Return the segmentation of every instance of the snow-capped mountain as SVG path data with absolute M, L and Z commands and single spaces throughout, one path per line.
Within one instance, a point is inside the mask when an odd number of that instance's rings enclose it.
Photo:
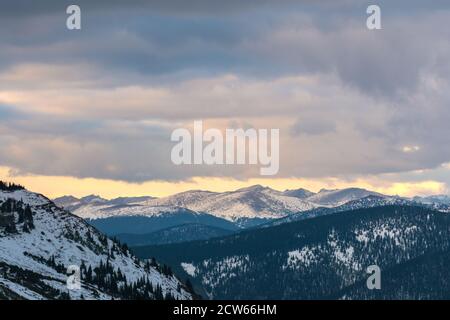
M 89 204 L 76 208 L 72 212 L 80 217 L 93 220 L 98 219 L 103 219 L 112 217 L 137 216 L 141 216 L 152 217 L 172 215 L 177 214 L 180 210 L 184 211 L 189 210 L 181 207 L 167 206 L 159 206 L 147 205 L 147 203 L 131 203 L 119 205 L 113 205 L 104 203 L 98 204 Z M 201 213 L 191 210 L 188 211 L 194 215 L 198 215 Z
M 286 195 L 282 192 L 258 185 L 250 187 L 236 190 L 230 192 L 216 193 L 201 191 L 190 191 L 159 199 L 151 200 L 148 203 L 160 205 L 176 205 L 197 211 L 206 212 L 231 221 L 236 221 L 240 219 L 250 219 L 254 218 L 265 219 L 272 219 L 282 217 L 296 212 L 309 210 L 317 206 L 315 205 L 296 197 Z
M 96 196 L 91 196 L 80 199 L 69 197 L 56 198 L 55 202 L 63 205 L 66 209 L 83 218 L 90 224 L 107 235 L 112 236 L 130 245 L 136 242 L 129 239 L 148 239 L 142 243 L 161 243 L 157 239 L 157 232 L 165 230 L 164 236 L 166 242 L 179 241 L 179 239 L 207 239 L 218 234 L 218 229 L 223 231 L 219 234 L 232 233 L 239 228 L 235 223 L 213 215 L 176 206 L 180 202 L 172 201 L 163 206 L 153 202 L 151 197 L 119 198 L 111 200 L 106 200 Z M 167 230 L 176 230 L 180 231 L 168 233 Z
M 110 200 L 105 199 L 97 195 L 90 195 L 79 199 L 75 197 L 71 196 L 65 196 L 54 199 L 54 203 L 59 206 L 69 211 L 74 212 L 81 208 L 78 212 L 77 215 L 84 218 L 96 218 L 96 213 L 101 211 L 105 208 L 113 208 L 123 206 L 132 206 L 137 203 L 149 200 L 154 198 L 149 196 L 137 197 L 121 197 Z M 87 210 L 82 210 L 84 207 Z
M 450 197 L 446 195 L 434 195 L 436 196 L 418 197 L 414 197 L 412 200 L 415 202 L 420 203 L 433 209 L 443 212 L 449 212 L 450 214 Z
M 163 198 L 142 197 L 132 198 L 120 198 L 109 200 L 93 195 L 79 199 L 68 196 L 56 199 L 55 202 L 77 215 L 90 221 L 106 219 L 114 217 L 164 217 L 171 219 L 179 214 L 180 210 L 187 209 L 196 215 L 208 214 L 218 218 L 227 220 L 235 224 L 240 228 L 251 227 L 266 223 L 271 220 L 283 218 L 301 212 L 306 212 L 321 207 L 335 207 L 349 201 L 356 200 L 371 195 L 384 196 L 380 194 L 362 189 L 352 188 L 340 190 L 322 190 L 318 193 L 314 193 L 305 189 L 287 190 L 282 192 L 258 185 L 222 193 L 198 190 L 187 191 Z M 109 226 L 102 227 L 102 221 L 95 221 L 94 225 L 101 230 L 111 235 Z M 209 226 L 224 228 L 230 230 L 234 229 L 227 226 L 214 224 Z M 147 233 L 157 231 L 152 227 L 151 229 L 133 233 Z M 183 221 L 183 223 L 202 223 L 191 219 Z M 125 229 L 117 230 L 115 234 L 131 232 Z M 164 223 L 164 227 L 176 226 L 172 223 Z
M 86 202 L 85 198 L 69 202 L 67 197 L 58 198 L 54 200 L 77 215 L 86 219 L 97 219 L 118 216 L 159 216 L 177 212 L 182 207 L 198 213 L 205 213 L 243 225 L 253 218 L 261 220 L 279 218 L 296 212 L 308 210 L 318 206 L 294 196 L 290 196 L 275 190 L 258 185 L 229 192 L 219 193 L 196 190 L 184 192 L 162 198 L 132 198 L 127 201 L 122 198 L 122 204 L 117 204 L 117 199 L 108 201 L 95 196 L 88 196 Z
M 334 207 L 339 206 L 346 203 L 350 201 L 361 199 L 371 195 L 382 197 L 385 197 L 382 194 L 375 192 L 359 188 L 347 188 L 345 189 L 330 190 L 322 189 L 317 193 L 310 196 L 305 199 L 314 204 L 327 207 Z
M 356 188 L 351 188 L 339 190 L 322 190 L 318 193 L 314 193 L 305 189 L 287 190 L 282 192 L 266 187 L 257 185 L 223 193 L 197 190 L 188 191 L 161 198 L 142 197 L 136 198 L 120 198 L 107 201 L 97 196 L 90 196 L 80 199 L 65 197 L 55 199 L 55 203 L 59 204 L 80 217 L 92 219 L 115 216 L 136 215 L 157 215 L 161 213 L 175 211 L 179 208 L 186 208 L 198 212 L 203 212 L 232 221 L 236 221 L 244 219 L 277 219 L 291 214 L 309 210 L 319 207 L 335 207 L 350 201 L 360 199 L 372 195 L 385 197 L 378 193 Z
M 351 188 L 332 190 L 323 189 L 316 193 L 301 188 L 282 192 L 266 187 L 257 185 L 223 193 L 197 190 L 188 191 L 161 198 L 144 197 L 132 198 L 121 198 L 110 200 L 103 199 L 97 196 L 90 196 L 80 199 L 75 199 L 68 197 L 59 198 L 54 201 L 79 216 L 88 219 L 96 219 L 121 216 L 166 216 L 177 213 L 180 208 L 188 209 L 198 214 L 205 213 L 233 222 L 242 228 L 263 224 L 271 220 L 275 220 L 295 215 L 295 219 L 304 212 L 306 218 L 313 212 L 317 214 L 328 208 L 349 209 L 353 206 L 359 208 L 390 204 L 400 201 L 420 202 L 426 204 L 431 208 L 446 212 L 450 210 L 450 204 L 446 202 L 449 198 L 445 196 L 410 199 L 388 196 L 372 191 L 359 188 Z M 339 208 L 347 204 L 349 206 Z
M 417 196 L 412 199 L 417 202 L 428 204 L 436 203 L 437 204 L 443 204 L 450 205 L 450 196 L 446 195 L 435 195 L 431 196 L 421 197 Z
M 145 263 L 134 257 L 126 247 L 109 239 L 82 219 L 58 207 L 51 201 L 42 195 L 30 192 L 20 187 L 11 188 L 2 184 L 0 190 L 0 299 L 113 299 L 136 299 L 140 298 L 153 299 L 173 298 L 180 299 L 192 299 L 193 295 L 189 291 L 171 272 L 169 268 L 158 265 L 155 261 Z M 81 289 L 69 290 L 66 284 L 68 278 L 67 271 L 68 266 L 80 269 Z
M 282 195 L 296 197 L 301 199 L 305 199 L 309 197 L 314 195 L 315 193 L 303 188 L 298 188 L 300 189 L 289 190 L 285 190 Z
M 68 210 L 74 207 L 75 205 L 80 204 L 81 204 L 81 199 L 71 196 L 64 196 L 53 200 L 56 205 L 62 208 L 67 208 L 67 210 Z
M 349 201 L 341 205 L 334 207 L 320 207 L 307 211 L 296 213 L 270 222 L 262 225 L 259 227 L 265 228 L 291 222 L 298 221 L 331 214 L 341 212 L 345 212 L 359 209 L 381 207 L 393 205 L 406 206 L 415 206 L 418 204 L 405 198 L 373 195 L 370 195 L 360 199 Z

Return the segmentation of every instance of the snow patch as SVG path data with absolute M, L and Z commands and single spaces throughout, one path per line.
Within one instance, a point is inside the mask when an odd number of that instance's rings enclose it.
M 195 277 L 197 268 L 191 263 L 186 263 L 182 262 L 181 265 L 185 272 L 192 277 Z

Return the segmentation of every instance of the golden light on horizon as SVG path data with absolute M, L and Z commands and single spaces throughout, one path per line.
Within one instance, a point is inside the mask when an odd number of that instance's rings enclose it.
M 50 198 L 54 198 L 66 195 L 78 197 L 95 194 L 108 199 L 131 196 L 147 196 L 162 197 L 190 190 L 206 190 L 216 192 L 230 191 L 258 184 L 281 191 L 288 189 L 304 188 L 316 192 L 323 188 L 330 189 L 338 189 L 352 187 L 363 188 L 389 195 L 407 196 L 441 194 L 447 191 L 444 183 L 433 181 L 407 182 L 391 182 L 369 179 L 359 179 L 351 181 L 344 181 L 337 178 L 308 179 L 290 178 L 257 178 L 245 180 L 239 180 L 230 178 L 204 177 L 195 177 L 188 181 L 173 182 L 169 181 L 151 181 L 140 183 L 90 178 L 80 178 L 64 176 L 22 175 L 12 175 L 9 167 L 0 167 L 0 179 L 17 183 L 24 185 L 29 190 L 43 194 Z

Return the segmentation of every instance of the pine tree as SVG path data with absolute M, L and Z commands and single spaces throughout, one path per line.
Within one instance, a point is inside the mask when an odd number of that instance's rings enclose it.
M 187 287 L 188 292 L 193 293 L 194 291 L 193 286 L 189 278 L 188 278 L 185 283 L 186 285 L 186 289 Z

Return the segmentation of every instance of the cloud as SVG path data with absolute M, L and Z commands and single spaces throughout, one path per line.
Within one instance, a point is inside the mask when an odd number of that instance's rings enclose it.
M 306 134 L 307 135 L 319 135 L 336 132 L 336 126 L 334 122 L 327 119 L 321 119 L 313 118 L 311 119 L 299 119 L 290 129 L 291 133 L 294 135 Z
M 270 0 L 248 0 L 244 2 L 237 0 L 230 0 L 226 1 L 216 0 L 191 0 L 187 2 L 183 0 L 129 0 L 125 2 L 120 0 L 78 0 L 76 4 L 88 11 L 143 11 L 147 13 L 160 12 L 183 15 L 200 14 L 211 14 L 216 16 L 225 15 L 235 12 L 252 9 L 290 7 L 293 5 L 310 5 L 311 0 L 286 0 L 281 3 Z M 60 12 L 73 2 L 66 0 L 47 0 L 41 3 L 37 3 L 31 0 L 17 0 L 13 2 L 1 2 L 0 11 L 4 16 L 15 16 L 16 18 L 40 15 L 45 15 L 56 14 Z M 349 0 L 341 1 L 337 4 L 332 0 L 322 0 L 317 5 L 322 8 L 332 8 L 347 7 L 358 3 L 360 1 L 354 0 Z
M 230 191 L 256 184 L 267 186 L 281 191 L 303 187 L 316 192 L 323 188 L 331 189 L 351 187 L 360 187 L 376 191 L 384 194 L 406 196 L 441 194 L 448 193 L 449 189 L 445 184 L 435 181 L 408 182 L 383 180 L 382 178 L 366 177 L 353 180 L 345 179 L 338 179 L 330 177 L 323 179 L 269 179 L 255 178 L 244 181 L 230 178 L 213 178 L 195 177 L 189 180 L 175 183 L 166 181 L 150 181 L 142 183 L 133 183 L 115 180 L 99 179 L 83 179 L 64 176 L 18 175 L 9 168 L 0 166 L 0 179 L 7 181 L 13 180 L 21 184 L 26 185 L 29 189 L 40 192 L 54 198 L 70 194 L 79 197 L 96 194 L 109 199 L 121 196 L 151 195 L 160 197 L 190 190 L 207 190 L 219 192 Z
M 29 90 L 25 92 L 0 92 L 0 98 L 6 99 L 29 118 L 3 122 L 2 130 L 10 139 L 2 141 L 6 151 L 10 147 L 15 152 L 9 152 L 0 158 L 3 163 L 20 168 L 25 172 L 117 179 L 131 181 L 143 181 L 153 179 L 184 179 L 194 176 L 229 176 L 247 178 L 255 174 L 255 170 L 244 167 L 221 168 L 202 166 L 190 168 L 174 167 L 168 159 L 172 145 L 169 140 L 171 131 L 177 127 L 190 127 L 194 119 L 205 119 L 207 125 L 224 129 L 234 121 L 250 126 L 281 129 L 281 165 L 280 176 L 317 177 L 340 175 L 376 174 L 436 167 L 449 159 L 448 150 L 439 146 L 448 139 L 446 121 L 434 122 L 437 115 L 424 113 L 421 121 L 433 123 L 435 129 L 431 132 L 425 127 L 418 129 L 416 123 L 406 120 L 411 117 L 405 112 L 401 123 L 396 123 L 396 115 L 411 106 L 406 103 L 396 108 L 372 98 L 344 85 L 339 78 L 326 76 L 280 78 L 275 80 L 242 79 L 231 74 L 217 78 L 192 79 L 183 83 L 165 87 L 119 87 L 115 89 L 79 89 L 68 86 L 62 95 L 59 90 Z M 420 145 L 420 152 L 405 153 L 402 147 Z M 430 108 L 429 103 L 422 108 Z
M 418 146 L 404 146 L 402 149 L 403 152 L 408 153 L 412 152 L 416 152 L 420 150 L 420 147 Z
M 13 120 L 21 119 L 26 116 L 25 115 L 25 114 L 19 111 L 13 106 L 5 105 L 0 103 L 0 122 L 10 121 Z
M 99 178 L 138 182 L 156 179 L 167 180 L 188 179 L 195 176 L 220 176 L 244 179 L 253 177 L 258 170 L 247 167 L 174 167 L 169 160 L 171 131 L 178 126 L 191 126 L 193 119 L 203 119 L 207 125 L 223 129 L 233 123 L 257 128 L 281 128 L 281 177 L 321 178 L 409 172 L 436 168 L 450 160 L 449 138 L 450 68 L 450 29 L 441 27 L 449 20 L 448 3 L 403 2 L 405 7 L 382 1 L 383 31 L 371 32 L 366 29 L 364 4 L 354 1 L 325 1 L 316 6 L 307 1 L 283 3 L 247 1 L 244 10 L 239 10 L 242 1 L 194 1 L 187 4 L 183 1 L 125 2 L 79 1 L 85 13 L 82 32 L 72 33 L 64 29 L 64 3 L 51 1 L 40 3 L 17 1 L 2 5 L 0 19 L 8 28 L 0 28 L 0 108 L 0 141 L 5 152 L 0 155 L 0 164 L 14 168 L 19 173 Z
M 355 1 L 349 1 L 334 5 L 329 1 L 323 1 L 312 7 L 308 1 L 280 4 L 269 1 L 264 5 L 259 2 L 247 2 L 249 10 L 238 11 L 243 1 L 199 1 L 198 6 L 190 4 L 195 15 L 162 14 L 160 10 L 151 10 L 151 6 L 172 8 L 182 13 L 187 13 L 180 1 L 153 1 L 148 7 L 140 1 L 128 3 L 118 17 L 117 9 L 123 2 L 113 2 L 109 7 L 103 2 L 88 1 L 86 30 L 74 34 L 64 29 L 64 17 L 55 16 L 54 4 L 38 5 L 30 4 L 30 12 L 48 7 L 49 13 L 40 18 L 32 16 L 12 22 L 18 24 L 0 31 L 4 39 L 0 53 L 0 65 L 7 66 L 18 62 L 64 64 L 87 64 L 104 68 L 106 72 L 134 72 L 142 75 L 157 76 L 184 73 L 216 75 L 226 73 L 243 74 L 258 77 L 277 77 L 301 73 L 328 73 L 335 72 L 347 83 L 374 95 L 394 94 L 402 90 L 411 90 L 416 86 L 422 69 L 431 67 L 434 59 L 442 59 L 444 64 L 449 50 L 445 47 L 450 31 L 439 27 L 447 22 L 448 12 L 435 8 L 419 11 L 420 19 L 413 19 L 386 3 L 385 30 L 374 32 L 365 29 L 365 7 Z M 234 8 L 234 14 L 226 14 L 227 10 L 220 11 L 224 7 Z M 422 6 L 405 2 L 410 10 Z M 432 46 L 436 48 L 435 52 L 426 49 Z M 88 6 L 94 6 L 95 10 L 91 11 Z

